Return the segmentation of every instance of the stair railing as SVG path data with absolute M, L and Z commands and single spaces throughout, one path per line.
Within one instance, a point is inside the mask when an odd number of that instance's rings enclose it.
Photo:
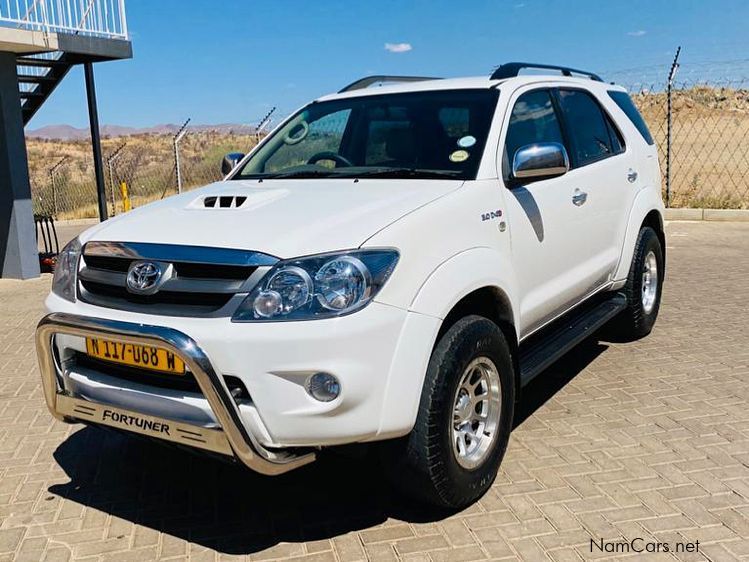
M 125 9 L 125 0 L 0 0 L 0 26 L 11 26 L 27 30 L 86 35 L 116 39 L 128 39 Z

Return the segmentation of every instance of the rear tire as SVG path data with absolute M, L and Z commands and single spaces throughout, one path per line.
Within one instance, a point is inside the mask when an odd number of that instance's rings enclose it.
M 488 319 L 473 315 L 460 319 L 442 336 L 433 352 L 428 366 L 416 422 L 413 430 L 407 437 L 384 444 L 386 470 L 399 490 L 420 500 L 440 507 L 461 508 L 471 504 L 486 492 L 493 482 L 506 449 L 512 427 L 515 390 L 513 364 L 509 346 L 500 328 Z
M 664 272 L 663 251 L 659 237 L 651 227 L 643 227 L 639 233 L 627 282 L 623 290 L 627 300 L 627 308 L 617 317 L 612 330 L 612 336 L 623 341 L 632 341 L 642 338 L 650 333 L 655 323 L 659 312 Z

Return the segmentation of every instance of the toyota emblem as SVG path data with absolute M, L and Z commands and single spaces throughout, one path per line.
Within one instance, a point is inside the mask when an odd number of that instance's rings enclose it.
M 163 264 L 157 262 L 145 261 L 136 261 L 131 264 L 128 270 L 127 278 L 126 282 L 128 291 L 135 294 L 144 295 L 149 295 L 155 293 L 166 279 L 164 274 L 166 269 Z

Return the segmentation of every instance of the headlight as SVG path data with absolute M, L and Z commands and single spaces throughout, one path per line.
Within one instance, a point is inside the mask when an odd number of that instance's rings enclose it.
M 76 283 L 78 263 L 81 251 L 81 246 L 77 237 L 65 246 L 59 255 L 55 266 L 52 285 L 52 292 L 64 299 L 72 302 L 76 302 Z
M 398 253 L 394 250 L 363 250 L 313 256 L 281 262 L 274 266 L 242 303 L 234 314 L 232 321 L 241 322 L 301 320 L 327 318 L 349 314 L 367 305 L 379 291 L 391 274 L 398 260 Z

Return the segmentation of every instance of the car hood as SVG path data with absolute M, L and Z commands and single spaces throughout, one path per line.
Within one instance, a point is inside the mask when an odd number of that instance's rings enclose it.
M 223 181 L 142 207 L 111 219 L 87 231 L 82 237 L 82 242 L 101 241 L 141 242 L 231 248 L 259 251 L 283 258 L 358 247 L 375 233 L 412 211 L 460 187 L 463 182 L 458 180 L 328 179 L 296 180 L 259 180 Z M 220 207 L 222 196 L 227 208 Z

